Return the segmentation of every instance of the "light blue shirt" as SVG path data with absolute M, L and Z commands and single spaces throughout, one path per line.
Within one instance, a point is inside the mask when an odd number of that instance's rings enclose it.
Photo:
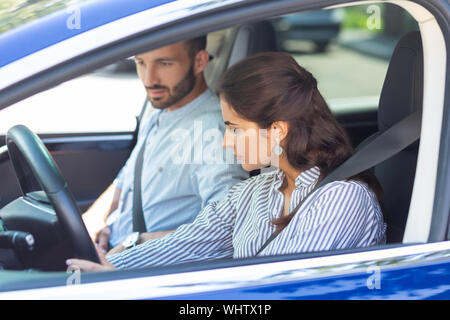
M 208 89 L 189 104 L 170 112 L 163 110 L 154 111 L 140 129 L 137 143 L 125 165 L 119 173 L 115 181 L 121 192 L 118 208 L 112 212 L 107 221 L 111 229 L 110 245 L 115 246 L 121 243 L 132 231 L 134 173 L 137 157 L 141 148 L 146 142 L 142 173 L 142 202 L 145 221 L 148 232 L 172 230 L 183 224 L 192 222 L 200 211 L 212 200 L 221 201 L 232 186 L 249 176 L 236 161 L 230 151 L 222 148 L 222 139 L 225 128 L 221 114 L 218 98 Z

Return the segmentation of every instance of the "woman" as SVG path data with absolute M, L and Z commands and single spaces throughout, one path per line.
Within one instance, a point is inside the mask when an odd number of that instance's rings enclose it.
M 269 165 L 276 166 L 278 170 L 258 175 L 240 183 L 230 189 L 225 199 L 209 204 L 197 217 L 193 223 L 180 226 L 176 231 L 160 239 L 151 240 L 123 252 L 105 257 L 101 255 L 102 265 L 74 259 L 68 261 L 68 265 L 75 265 L 84 270 L 92 270 L 118 268 L 135 268 L 153 265 L 163 265 L 231 257 L 238 258 L 251 257 L 257 255 L 274 255 L 361 247 L 385 243 L 385 226 L 378 200 L 380 188 L 374 176 L 367 172 L 345 181 L 331 182 L 313 192 L 297 212 L 293 211 L 297 204 L 309 194 L 316 184 L 352 155 L 353 151 L 348 138 L 333 116 L 317 88 L 316 80 L 310 73 L 298 65 L 292 57 L 283 53 L 263 53 L 248 58 L 232 67 L 224 74 L 217 88 L 220 99 L 223 118 L 227 128 L 224 138 L 224 147 L 232 149 L 245 170 L 259 169 Z M 266 241 L 274 232 L 278 236 L 261 250 Z

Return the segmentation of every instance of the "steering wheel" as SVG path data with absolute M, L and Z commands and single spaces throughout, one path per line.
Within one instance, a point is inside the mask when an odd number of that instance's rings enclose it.
M 100 261 L 94 245 L 82 220 L 80 211 L 70 190 L 48 150 L 36 134 L 23 125 L 18 125 L 13 127 L 7 132 L 6 139 L 9 155 L 24 195 L 35 190 L 43 190 L 47 196 L 55 211 L 59 223 L 64 233 L 73 247 L 75 257 L 99 263 Z

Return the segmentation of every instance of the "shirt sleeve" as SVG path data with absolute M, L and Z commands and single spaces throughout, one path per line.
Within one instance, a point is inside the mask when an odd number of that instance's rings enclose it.
M 167 265 L 197 261 L 210 260 L 224 258 L 231 258 L 233 254 L 232 236 L 236 217 L 236 208 L 237 198 L 243 185 L 240 184 L 230 189 L 224 200 L 219 202 L 217 201 L 212 202 L 203 209 L 196 218 L 193 223 L 180 226 L 176 231 L 160 239 L 149 240 L 142 244 L 118 254 L 107 256 L 107 259 L 117 268 L 123 269 L 140 268 L 148 266 Z
M 123 170 L 124 172 L 124 167 L 128 165 L 126 164 L 119 172 L 117 176 L 114 180 L 113 182 L 118 188 L 122 190 L 123 188 L 124 179 L 124 175 Z
M 197 167 L 194 171 L 194 176 L 198 190 L 198 194 L 201 198 L 202 208 L 212 201 L 217 201 L 224 198 L 231 187 L 248 178 L 248 172 L 243 171 L 241 166 L 237 164 L 236 165 L 228 164 L 219 164 L 215 165 L 205 165 Z
M 286 254 L 304 252 L 313 252 L 366 246 L 382 242 L 384 235 L 384 224 L 379 206 L 376 200 L 369 190 L 355 182 L 335 182 L 315 198 L 311 199 L 314 203 L 310 204 L 307 212 L 298 212 L 269 249 L 263 254 Z

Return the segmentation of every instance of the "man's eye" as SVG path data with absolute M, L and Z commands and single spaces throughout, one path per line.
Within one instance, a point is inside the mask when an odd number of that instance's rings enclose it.
M 143 61 L 139 60 L 135 60 L 135 63 L 138 65 L 142 65 L 145 63 Z
M 171 66 L 173 64 L 170 62 L 161 62 L 161 65 L 167 67 L 167 66 Z

